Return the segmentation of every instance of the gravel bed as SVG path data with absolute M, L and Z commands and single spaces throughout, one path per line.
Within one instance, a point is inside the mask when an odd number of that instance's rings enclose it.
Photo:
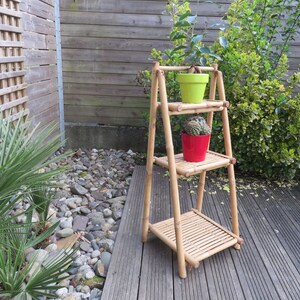
M 39 262 L 45 263 L 57 251 L 57 244 L 60 239 L 72 236 L 76 233 L 80 233 L 80 237 L 75 244 L 79 249 L 69 271 L 70 278 L 62 280 L 60 289 L 56 291 L 59 299 L 74 300 L 86 299 L 97 300 L 101 299 L 102 291 L 114 247 L 115 241 L 133 172 L 136 163 L 141 163 L 142 156 L 132 151 L 94 149 L 90 150 L 83 150 L 79 149 L 70 157 L 63 161 L 61 165 L 68 165 L 68 171 L 59 177 L 59 182 L 63 185 L 56 193 L 55 198 L 50 207 L 51 222 L 59 221 L 59 225 L 55 234 L 47 247 L 39 250 L 29 249 L 28 254 L 28 261 L 33 254 Z M 53 169 L 57 168 L 58 164 L 52 164 L 48 167 Z M 25 221 L 20 219 L 19 223 Z

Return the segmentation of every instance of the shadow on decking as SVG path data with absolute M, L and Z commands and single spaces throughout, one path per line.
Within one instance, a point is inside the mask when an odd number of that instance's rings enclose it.
M 142 214 L 145 167 L 136 167 L 133 176 L 117 238 L 109 271 L 103 293 L 102 300 L 121 299 L 156 300 L 189 299 L 187 300 L 210 299 L 300 299 L 300 266 L 299 262 L 300 252 L 300 235 L 299 231 L 300 217 L 300 187 L 290 188 L 279 188 L 274 185 L 264 186 L 253 189 L 245 189 L 238 192 L 239 221 L 241 234 L 245 241 L 239 252 L 231 248 L 217 254 L 201 262 L 199 268 L 189 271 L 187 279 L 181 280 L 178 276 L 176 255 L 165 245 L 155 237 L 151 237 L 145 245 L 141 241 L 141 218 Z M 230 229 L 230 216 L 228 192 L 219 188 L 210 180 L 206 185 L 206 190 L 203 207 L 204 213 L 224 226 Z M 154 172 L 151 222 L 155 222 L 171 217 L 168 177 L 163 176 L 164 170 L 156 168 Z M 192 183 L 181 182 L 180 196 L 182 212 L 187 211 L 191 208 L 195 200 L 195 195 L 190 191 L 194 188 Z

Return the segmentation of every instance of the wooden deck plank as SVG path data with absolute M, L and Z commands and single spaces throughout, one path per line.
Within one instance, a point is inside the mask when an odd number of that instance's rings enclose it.
M 202 300 L 210 299 L 208 289 L 206 276 L 205 271 L 203 267 L 203 263 L 200 263 L 199 269 L 193 269 L 188 272 L 188 280 L 181 279 L 178 275 L 178 271 L 177 258 L 175 253 L 173 254 L 174 278 L 174 300 L 195 299 L 204 299 Z M 186 181 L 179 181 L 180 188 L 179 192 L 180 196 L 181 213 L 189 211 L 192 207 L 192 202 L 188 184 Z
M 298 263 L 300 243 L 296 216 L 299 212 L 300 208 L 296 202 L 300 194 L 299 187 L 293 190 L 266 188 L 262 190 L 258 189 L 254 193 L 250 190 L 243 190 L 243 197 L 239 194 L 239 219 L 241 234 L 245 241 L 240 251 L 231 248 L 221 252 L 201 262 L 198 269 L 192 269 L 184 281 L 178 277 L 176 255 L 157 238 L 153 238 L 143 246 L 140 240 L 141 221 L 144 178 L 144 167 L 137 167 L 134 173 L 115 247 L 112 260 L 104 290 L 102 299 L 129 299 L 144 300 L 148 299 L 179 300 L 218 299 L 298 299 L 300 294 Z M 228 191 L 217 189 L 210 179 L 206 185 L 206 191 L 202 210 L 205 214 L 229 229 L 231 226 Z M 170 208 L 168 178 L 163 176 L 165 170 L 155 171 L 153 183 L 154 187 L 152 202 L 152 221 L 159 221 L 170 216 Z M 195 199 L 195 194 L 191 194 L 192 183 L 180 182 L 180 196 L 182 213 L 190 210 Z M 266 201 L 268 196 L 274 197 L 274 202 Z M 274 224 L 278 230 L 278 234 L 274 229 Z M 292 208 L 294 214 L 290 214 Z
M 278 239 L 277 235 L 272 227 L 265 218 L 262 212 L 252 199 L 254 197 L 249 194 L 240 202 L 240 208 L 244 210 L 244 218 L 248 218 L 249 223 L 248 228 L 253 229 L 251 234 L 255 237 L 255 242 L 258 246 L 260 255 L 264 252 L 265 256 L 264 260 L 270 275 L 274 283 L 276 289 L 282 299 L 299 299 L 300 292 L 300 288 L 299 284 L 300 280 L 300 276 L 289 256 L 285 248 Z
M 238 196 L 239 218 L 239 223 L 241 234 L 246 243 L 242 246 L 240 252 L 233 249 L 230 250 L 237 274 L 243 290 L 244 295 L 246 299 L 267 299 L 271 300 L 276 299 L 280 299 L 275 289 L 275 287 L 262 258 L 261 259 L 260 250 L 257 246 L 256 242 L 252 236 L 248 228 L 249 223 L 245 222 L 244 217 L 246 217 L 243 210 L 239 208 L 241 199 Z M 216 187 L 210 183 L 206 188 L 207 190 L 207 202 L 214 204 L 216 208 L 221 223 L 229 229 L 231 228 L 230 208 L 229 204 L 228 193 L 224 191 L 217 191 Z
M 139 300 L 166 300 L 173 299 L 173 288 L 172 265 L 172 252 L 170 248 L 165 245 L 162 241 L 153 236 L 152 235 L 146 243 L 144 243 L 143 254 L 138 297 Z M 151 201 L 152 211 L 149 222 L 154 223 L 170 218 L 169 182 L 167 177 L 162 177 L 162 170 L 158 168 L 154 168 L 153 188 Z
M 299 244 L 300 236 L 299 227 L 300 223 L 295 222 L 292 217 L 290 211 L 283 208 L 279 205 L 279 202 L 293 202 L 294 199 L 292 197 L 289 193 L 285 193 L 284 198 L 282 201 L 273 193 L 275 187 L 268 187 L 268 190 L 260 188 L 257 192 L 258 192 L 260 196 L 258 200 L 258 198 L 254 198 L 255 202 L 261 210 L 264 216 L 269 223 L 273 230 L 276 234 L 278 239 L 286 250 L 288 255 L 294 264 L 296 269 L 300 271 L 300 260 L 299 262 L 300 252 Z
M 259 190 L 254 191 L 248 190 L 250 191 L 243 191 L 243 197 L 239 200 L 240 221 L 241 223 L 243 218 L 246 226 L 240 225 L 242 229 L 246 227 L 249 231 L 254 243 L 257 248 L 257 253 L 262 259 L 268 274 L 273 283 L 273 288 L 269 288 L 269 292 L 272 292 L 274 287 L 281 299 L 296 299 L 300 293 L 299 288 L 299 274 L 290 258 L 288 254 L 288 249 L 285 248 L 286 244 L 283 246 L 278 239 L 278 237 L 272 226 L 265 217 L 263 212 L 256 202 L 262 200 L 263 198 Z M 253 270 L 254 278 L 259 277 L 261 272 L 264 268 L 260 264 L 260 267 Z M 223 191 L 218 191 L 219 201 L 225 203 L 224 198 L 227 192 Z M 252 288 L 253 292 L 263 282 L 261 278 Z M 268 282 L 263 284 L 263 288 L 259 291 L 262 292 L 269 287 L 270 282 Z M 272 190 L 267 190 L 269 196 Z M 252 266 L 248 261 L 248 266 L 252 268 Z M 243 247 L 247 248 L 247 242 Z M 248 238 L 244 239 L 248 241 Z
M 127 202 L 124 209 L 123 216 L 115 243 L 114 250 L 105 285 L 105 287 L 101 300 L 126 300 L 137 299 L 139 284 L 139 278 L 141 265 L 143 245 L 141 241 L 141 220 L 143 203 L 142 198 L 144 187 L 145 169 L 142 167 L 136 167 L 134 171 L 130 187 L 127 198 Z
M 230 254 L 230 250 L 227 249 L 213 256 L 209 259 L 204 261 L 206 276 L 210 278 L 209 283 L 209 290 L 210 294 L 215 294 L 214 299 L 244 299 L 243 291 L 238 278 L 232 258 Z M 209 198 L 207 194 L 205 193 L 203 204 L 203 213 L 214 220 L 223 225 L 220 221 L 216 207 L 212 203 Z M 196 201 L 195 196 L 193 196 L 193 200 L 194 206 Z M 227 194 L 227 201 L 229 201 L 229 198 Z

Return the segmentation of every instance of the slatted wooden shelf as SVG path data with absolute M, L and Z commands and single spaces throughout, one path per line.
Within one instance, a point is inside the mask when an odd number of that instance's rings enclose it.
M 206 159 L 201 162 L 190 162 L 184 161 L 182 153 L 175 155 L 176 170 L 178 175 L 184 176 L 186 177 L 198 174 L 202 172 L 228 166 L 230 163 L 234 164 L 236 160 L 234 158 L 218 153 L 208 150 L 206 155 Z M 165 168 L 169 168 L 168 160 L 168 156 L 162 157 L 154 157 L 155 163 Z
M 204 101 L 198 104 L 193 104 L 178 102 L 172 102 L 168 103 L 169 115 L 173 115 L 192 114 L 196 114 L 208 112 L 215 112 L 222 111 L 224 108 L 229 106 L 229 102 L 228 101 L 216 100 L 204 100 Z M 158 108 L 161 108 L 161 104 L 162 103 L 158 102 Z
M 185 260 L 194 267 L 198 267 L 200 261 L 210 256 L 234 245 L 238 243 L 242 245 L 243 240 L 209 218 L 208 217 L 193 209 L 194 210 L 181 215 L 182 236 L 185 253 Z M 176 240 L 174 226 L 174 219 L 170 217 L 170 219 L 149 225 L 149 230 L 164 242 L 172 249 L 176 252 Z

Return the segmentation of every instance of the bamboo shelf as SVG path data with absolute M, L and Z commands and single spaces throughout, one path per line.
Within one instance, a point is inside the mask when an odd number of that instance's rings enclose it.
M 154 234 L 177 253 L 178 270 L 180 278 L 187 278 L 186 263 L 198 268 L 200 261 L 220 251 L 233 246 L 238 250 L 243 242 L 239 235 L 237 202 L 234 169 L 235 159 L 233 159 L 230 135 L 228 113 L 229 102 L 226 101 L 222 72 L 219 71 L 217 64 L 210 67 L 192 66 L 203 72 L 210 72 L 210 84 L 208 98 L 199 104 L 190 104 L 179 102 L 169 102 L 167 93 L 165 72 L 172 71 L 188 71 L 191 67 L 181 66 L 161 66 L 156 62 L 152 69 L 151 99 L 146 174 L 144 200 L 142 238 L 143 242 L 147 241 L 149 231 Z M 212 127 L 214 113 L 221 113 L 222 119 L 225 155 L 208 150 L 204 161 L 193 163 L 184 161 L 182 153 L 174 154 L 172 131 L 170 119 L 171 115 L 196 114 L 207 113 L 207 124 Z M 232 233 L 201 213 L 203 200 L 206 172 L 220 167 L 226 167 L 228 172 L 229 186 L 229 196 L 231 213 Z M 170 190 L 173 213 L 173 218 L 153 224 L 149 223 L 151 207 L 153 166 L 154 163 L 169 170 L 170 178 Z M 182 176 L 186 177 L 200 174 L 198 191 L 195 210 L 181 214 L 178 185 L 178 177 Z M 154 157 L 157 112 L 160 108 L 163 123 L 167 156 L 159 157 Z M 218 91 L 218 99 L 216 99 L 216 91 Z M 158 94 L 160 99 L 158 103 Z
M 225 101 L 215 100 L 204 100 L 202 103 L 198 104 L 190 104 L 179 102 L 174 102 L 168 103 L 168 104 L 169 115 L 173 115 L 192 114 L 196 114 L 210 112 L 215 112 L 222 111 L 224 108 L 229 106 L 229 102 Z M 161 108 L 161 102 L 157 102 L 158 108 Z
M 234 245 L 238 243 L 242 245 L 243 240 L 209 218 L 193 209 L 192 211 L 182 214 L 181 219 L 182 235 L 185 260 L 191 265 L 196 268 L 199 266 L 199 262 L 208 257 Z M 173 250 L 176 252 L 176 239 L 174 227 L 174 219 L 173 218 L 149 225 L 150 231 L 153 233 L 165 243 Z
M 228 166 L 230 163 L 234 164 L 236 160 L 234 158 L 214 152 L 208 150 L 207 152 L 205 161 L 199 162 L 188 162 L 184 161 L 182 153 L 174 155 L 175 159 L 176 169 L 178 175 L 187 177 L 193 175 L 200 174 L 201 172 L 215 169 Z M 154 161 L 156 164 L 168 169 L 169 167 L 168 160 L 168 156 L 162 157 L 154 157 Z

